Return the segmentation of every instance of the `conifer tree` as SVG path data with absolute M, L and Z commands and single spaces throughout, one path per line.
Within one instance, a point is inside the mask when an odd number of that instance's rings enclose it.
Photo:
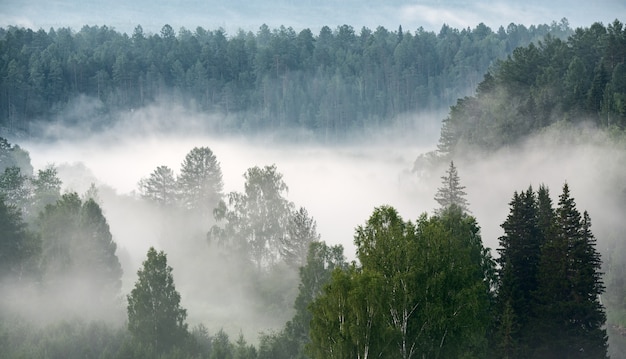
M 460 184 L 460 179 L 456 168 L 451 160 L 449 168 L 446 172 L 446 175 L 441 177 L 442 181 L 442 187 L 439 188 L 435 196 L 435 200 L 439 203 L 440 207 L 436 212 L 438 214 L 452 206 L 457 206 L 464 212 L 469 212 L 468 208 L 469 204 L 465 197 L 467 195 L 464 191 L 465 187 Z
M 527 357 L 533 329 L 530 320 L 535 309 L 534 293 L 538 286 L 538 266 L 540 258 L 540 249 L 542 242 L 537 223 L 537 203 L 535 195 L 530 186 L 527 191 L 519 194 L 516 191 L 510 204 L 510 213 L 505 222 L 501 225 L 505 233 L 500 239 L 499 257 L 497 261 L 500 266 L 499 273 L 498 302 L 501 317 L 499 319 L 500 331 L 510 331 L 517 327 L 516 340 L 516 348 L 506 349 L 510 356 L 514 352 L 514 356 Z
M 221 167 L 216 157 L 210 148 L 206 147 L 194 147 L 186 156 L 181 166 L 180 174 L 177 180 L 180 198 L 184 207 L 197 212 L 205 218 L 209 217 L 211 213 L 222 197 L 223 184 Z M 163 173 L 166 181 L 169 181 L 167 173 Z
M 541 357 L 551 357 L 555 356 L 577 358 L 607 358 L 607 338 L 606 331 L 603 327 L 606 319 L 603 307 L 598 297 L 605 291 L 600 272 L 601 262 L 599 253 L 595 250 L 595 239 L 590 229 L 591 221 L 587 211 L 582 216 L 576 208 L 575 200 L 570 196 L 569 188 L 566 183 L 560 196 L 555 218 L 555 237 L 547 243 L 542 259 L 540 271 L 541 277 L 541 285 L 539 293 L 542 305 L 540 314 L 542 322 L 540 339 L 537 355 Z
M 140 190 L 143 197 L 153 201 L 162 206 L 170 206 L 175 203 L 178 195 L 176 181 L 173 170 L 166 166 L 158 166 L 150 175 L 148 178 L 142 179 L 139 183 Z
M 506 234 L 500 238 L 498 301 L 498 320 L 495 346 L 497 356 L 512 358 L 553 358 L 557 357 L 574 358 L 605 358 L 607 354 L 606 332 L 603 328 L 605 316 L 599 297 L 604 290 L 600 272 L 601 260 L 595 248 L 595 239 L 590 229 L 591 224 L 589 216 L 586 212 L 581 216 L 569 191 L 569 186 L 565 184 L 556 210 L 552 209 L 548 189 L 542 185 L 536 195 L 531 188 L 521 194 L 515 193 L 511 205 L 511 212 L 502 226 Z
M 74 299 L 80 300 L 82 304 L 101 308 L 105 307 L 116 308 L 118 304 L 117 300 L 121 286 L 122 267 L 116 254 L 117 245 L 113 239 L 108 223 L 99 205 L 92 200 L 88 200 L 83 203 L 77 193 L 66 193 L 53 205 L 49 205 L 40 214 L 36 223 L 42 242 L 42 255 L 40 267 L 45 281 L 49 287 L 83 288 L 87 291 L 82 297 Z M 86 298 L 87 293 L 92 297 Z
M 569 186 L 565 184 L 556 210 L 552 209 L 552 204 L 547 187 L 541 186 L 536 195 L 531 188 L 521 194 L 515 193 L 512 201 L 510 214 L 502 225 L 506 235 L 500 237 L 499 260 L 498 313 L 494 348 L 498 357 L 517 358 L 557 358 L 605 358 L 607 354 L 606 332 L 603 328 L 605 316 L 599 297 L 604 290 L 600 272 L 601 260 L 595 248 L 595 239 L 590 229 L 591 223 L 587 211 L 581 216 L 569 191 Z
M 180 306 L 180 295 L 175 287 L 171 267 L 167 265 L 166 255 L 163 251 L 157 252 L 152 246 L 147 253 L 147 258 L 143 263 L 143 267 L 138 272 L 138 281 L 128 297 L 128 328 L 136 341 L 151 348 L 157 355 L 165 353 L 175 347 L 183 344 L 188 333 L 185 321 L 187 314 L 186 310 Z

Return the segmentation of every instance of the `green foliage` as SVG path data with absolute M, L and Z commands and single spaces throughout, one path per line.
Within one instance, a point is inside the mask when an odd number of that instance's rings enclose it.
M 602 128 L 617 126 L 622 132 L 626 126 L 624 111 L 623 71 L 626 49 L 626 32 L 621 22 L 617 20 L 607 26 L 597 23 L 588 28 L 579 28 L 566 40 L 549 36 L 537 43 L 515 49 L 505 60 L 498 63 L 478 86 L 476 95 L 459 99 L 443 123 L 438 152 L 447 158 L 469 147 L 491 150 L 519 142 L 527 136 L 561 121 L 574 124 L 586 119 Z
M 20 168 L 20 171 L 27 176 L 32 175 L 33 171 L 30 158 L 29 153 L 17 145 L 11 145 L 7 139 L 0 137 L 0 172 L 4 172 L 7 168 L 14 167 Z
M 155 202 L 162 206 L 171 206 L 176 203 L 178 196 L 177 190 L 178 190 L 174 173 L 168 166 L 158 166 L 150 175 L 147 179 L 140 180 L 139 185 L 142 197 Z
M 315 220 L 309 216 L 307 211 L 304 207 L 300 207 L 299 209 L 293 212 L 289 219 L 289 223 L 287 233 L 280 241 L 280 255 L 287 264 L 295 268 L 299 268 L 307 264 L 307 258 L 309 250 L 311 244 L 320 240 L 320 236 L 317 232 L 317 226 Z
M 545 237 L 539 228 L 538 207 L 537 198 L 532 188 L 519 194 L 516 191 L 510 204 L 510 212 L 502 226 L 505 235 L 499 238 L 500 246 L 498 250 L 500 257 L 496 260 L 500 267 L 498 273 L 499 278 L 498 292 L 499 334 L 503 336 L 498 338 L 499 355 L 513 357 L 526 357 L 532 353 L 528 347 L 532 345 L 536 323 L 531 321 L 537 310 L 537 300 L 535 296 L 539 283 L 538 273 L 541 254 L 541 247 L 545 241 Z
M 164 252 L 158 252 L 152 247 L 148 250 L 147 258 L 143 263 L 143 267 L 138 272 L 138 279 L 134 288 L 128 296 L 128 328 L 135 341 L 148 348 L 155 354 L 167 353 L 177 347 L 182 347 L 188 336 L 186 320 L 187 312 L 180 305 L 180 295 L 175 288 L 172 273 L 172 268 L 167 265 L 167 259 Z
M 210 216 L 213 210 L 221 199 L 223 186 L 222 173 L 220 165 L 210 148 L 206 147 L 194 147 L 186 156 L 182 164 L 180 174 L 177 180 L 180 197 L 183 207 L 191 210 L 195 210 L 205 218 Z M 168 174 L 163 172 L 164 181 L 169 181 Z
M 89 299 L 85 305 L 97 307 L 115 307 L 121 286 L 122 269 L 116 254 L 117 245 L 113 239 L 107 222 L 99 205 L 92 200 L 87 200 L 84 204 L 76 193 L 69 193 L 64 195 L 54 205 L 49 205 L 40 214 L 36 224 L 37 229 L 42 241 L 42 248 L 41 267 L 44 277 L 44 281 L 50 290 L 66 286 L 80 288 L 86 288 L 86 293 L 80 294 Z
M 114 327 L 106 323 L 97 321 L 87 322 L 78 319 L 61 321 L 45 325 L 30 322 L 20 318 L 8 315 L 2 315 L 0 322 L 0 349 L 3 358 L 9 359 L 28 358 L 75 359 L 92 358 L 111 359 L 124 357 L 121 351 L 123 349 L 126 333 L 122 328 Z
M 310 355 L 315 358 L 387 357 L 400 358 L 427 357 L 482 357 L 486 354 L 490 304 L 490 274 L 493 269 L 493 262 L 483 247 L 475 220 L 463 213 L 458 207 L 453 206 L 431 219 L 423 215 L 416 224 L 405 222 L 392 207 L 377 208 L 365 225 L 356 229 L 355 242 L 361 267 L 354 265 L 346 270 L 336 269 L 329 284 L 311 306 L 312 313 Z
M 595 247 L 596 241 L 590 229 L 591 223 L 586 211 L 581 217 L 565 183 L 556 210 L 553 211 L 547 188 L 542 186 L 536 195 L 531 188 L 521 194 L 515 193 L 512 201 L 510 214 L 502 226 L 506 234 L 500 238 L 500 246 L 498 296 L 498 321 L 495 339 L 496 355 L 501 357 L 520 358 L 534 357 L 541 358 L 565 357 L 578 358 L 607 358 L 607 335 L 604 327 L 606 319 L 600 295 L 605 292 L 600 270 L 601 258 Z
M 344 137 L 351 131 L 390 122 L 402 113 L 445 108 L 474 88 L 494 61 L 505 58 L 515 48 L 543 38 L 548 34 L 563 38 L 572 32 L 565 22 L 559 24 L 531 26 L 511 25 L 495 32 L 481 23 L 473 29 L 453 29 L 445 25 L 438 34 L 420 28 L 413 32 L 390 31 L 382 27 L 357 31 L 350 25 L 342 25 L 334 29 L 324 26 L 317 35 L 309 29 L 298 31 L 282 26 L 272 29 L 263 24 L 256 33 L 242 31 L 228 36 L 223 29 L 208 30 L 198 27 L 194 32 L 182 28 L 177 32 L 166 24 L 160 33 L 145 34 L 139 25 L 131 35 L 122 34 L 107 26 L 85 26 L 78 31 L 65 28 L 35 31 L 17 27 L 2 29 L 0 48 L 3 64 L 0 68 L 0 91 L 8 96 L 0 97 L 0 133 L 21 133 L 36 130 L 31 124 L 38 119 L 55 117 L 70 107 L 76 98 L 93 100 L 96 105 L 90 111 L 103 122 L 114 121 L 114 112 L 146 106 L 167 96 L 205 112 L 223 112 L 230 120 L 220 123 L 217 129 L 251 132 L 298 127 L 306 128 L 327 141 Z M 62 118 L 71 123 L 81 121 L 80 116 L 69 111 Z
M 22 175 L 20 167 L 8 167 L 0 177 L 0 192 L 7 203 L 21 209 L 25 209 L 28 205 L 30 199 L 31 193 L 28 183 L 28 176 Z
M 61 196 L 61 188 L 62 182 L 58 177 L 56 167 L 51 165 L 42 170 L 38 170 L 37 176 L 31 179 L 32 189 L 33 193 L 32 196 L 32 200 L 29 211 L 33 216 L 44 210 L 46 206 L 54 204 Z
M 347 265 L 341 245 L 329 246 L 323 242 L 315 241 L 310 243 L 306 264 L 300 268 L 300 277 L 299 292 L 294 304 L 295 314 L 280 332 L 261 335 L 258 354 L 259 358 L 288 359 L 306 358 L 305 349 L 310 341 L 310 324 L 312 316 L 309 306 L 323 291 L 323 287 L 330 281 L 331 275 L 335 269 L 346 269 Z

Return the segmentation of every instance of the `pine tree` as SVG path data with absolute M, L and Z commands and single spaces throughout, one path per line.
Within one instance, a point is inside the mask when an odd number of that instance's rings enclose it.
M 441 177 L 442 181 L 442 187 L 439 188 L 435 196 L 435 200 L 439 203 L 440 207 L 435 213 L 440 213 L 444 210 L 456 205 L 464 212 L 468 212 L 469 202 L 465 199 L 466 193 L 464 192 L 465 186 L 461 186 L 459 176 L 456 168 L 451 160 L 449 168 L 446 172 L 446 175 Z
M 194 147 L 186 156 L 182 164 L 180 174 L 177 181 L 182 203 L 185 208 L 196 211 L 204 218 L 208 218 L 222 197 L 223 184 L 221 167 L 211 149 L 207 147 Z
M 138 279 L 134 288 L 128 296 L 128 328 L 136 341 L 151 348 L 156 355 L 168 352 L 172 348 L 183 345 L 188 333 L 185 321 L 187 314 L 186 310 L 180 306 L 180 294 L 176 291 L 171 267 L 167 265 L 166 255 L 163 251 L 157 252 L 152 246 L 147 253 L 147 258 L 143 263 L 143 267 L 138 272 Z
M 554 236 L 548 237 L 542 249 L 542 256 L 539 269 L 540 283 L 537 296 L 540 303 L 537 318 L 537 347 L 534 355 L 543 358 L 561 357 L 574 358 L 607 358 L 607 340 L 606 331 L 603 327 L 606 319 L 599 297 L 604 291 L 600 270 L 601 262 L 600 256 L 595 247 L 595 239 L 590 229 L 591 222 L 587 212 L 582 216 L 576 208 L 575 200 L 570 196 L 569 187 L 565 183 L 555 214 Z
M 42 256 L 40 265 L 46 283 L 51 290 L 62 287 L 68 289 L 84 290 L 83 296 L 72 299 L 80 301 L 80 305 L 117 310 L 119 292 L 121 288 L 122 269 L 116 253 L 117 246 L 113 239 L 109 226 L 99 205 L 92 200 L 87 200 L 84 204 L 77 193 L 66 193 L 53 205 L 49 205 L 40 214 L 36 224 L 42 240 Z
M 513 350 L 520 357 L 527 357 L 533 329 L 531 319 L 536 307 L 534 299 L 534 294 L 538 286 L 538 268 L 542 241 L 537 223 L 537 204 L 535 194 L 530 186 L 527 191 L 520 194 L 515 193 L 510 204 L 510 213 L 505 222 L 501 225 L 505 233 L 500 239 L 499 257 L 497 261 L 500 266 L 499 272 L 498 303 L 501 315 L 499 326 L 511 326 L 510 320 L 514 320 L 513 326 L 518 327 L 516 341 L 518 347 Z M 505 318 L 507 308 L 513 314 Z
M 290 216 L 286 235 L 279 240 L 280 244 L 279 251 L 282 258 L 287 264 L 295 268 L 299 268 L 305 265 L 307 260 L 307 254 L 311 243 L 320 240 L 320 236 L 317 232 L 317 227 L 316 222 L 313 218 L 309 216 L 307 211 L 304 207 L 300 207 L 297 211 L 293 211 Z
M 591 232 L 589 215 L 585 212 L 582 218 L 569 191 L 569 186 L 565 184 L 556 210 L 553 209 L 548 189 L 542 185 L 536 195 L 531 188 L 521 194 L 515 193 L 511 204 L 511 212 L 502 226 L 506 234 L 500 238 L 498 309 L 495 346 L 497 356 L 512 358 L 553 358 L 557 357 L 574 358 L 606 358 L 606 333 L 604 329 L 605 315 L 598 296 L 604 291 L 600 270 L 601 260 L 595 248 L 595 238 Z
M 150 175 L 147 179 L 142 179 L 139 183 L 139 185 L 142 197 L 153 201 L 162 206 L 171 206 L 176 202 L 177 194 L 176 180 L 173 172 L 168 166 L 158 166 Z

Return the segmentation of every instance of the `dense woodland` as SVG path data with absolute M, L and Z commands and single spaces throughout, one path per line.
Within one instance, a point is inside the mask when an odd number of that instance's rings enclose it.
M 458 98 L 472 93 L 489 67 L 519 47 L 549 36 L 565 40 L 572 32 L 564 18 L 560 23 L 527 27 L 513 24 L 493 30 L 481 23 L 474 29 L 455 29 L 444 25 L 438 33 L 422 30 L 355 29 L 347 24 L 334 29 L 324 26 L 317 35 L 307 28 L 298 32 L 291 28 L 271 29 L 263 24 L 256 33 L 243 31 L 227 35 L 223 29 L 209 30 L 199 27 L 192 31 L 183 28 L 177 32 L 168 25 L 163 26 L 160 34 L 146 34 L 139 25 L 131 36 L 104 26 L 86 26 L 77 31 L 67 28 L 52 29 L 48 31 L 17 28 L 0 29 L 0 125 L 3 133 L 34 132 L 36 121 L 65 121 L 76 124 L 86 121 L 65 110 L 81 103 L 77 98 L 88 99 L 89 110 L 101 120 L 95 127 L 100 128 L 115 119 L 118 113 L 143 107 L 160 100 L 174 100 L 203 112 L 224 114 L 228 117 L 215 129 L 248 133 L 264 130 L 303 128 L 313 131 L 325 139 L 343 137 L 356 130 L 389 123 L 402 113 L 446 109 Z
M 551 358 L 567 352 L 568 357 L 607 358 L 606 313 L 599 296 L 604 293 L 600 255 L 595 246 L 589 213 L 580 213 L 566 183 L 555 209 L 546 187 L 514 194 L 500 243 L 497 262 L 483 245 L 479 226 L 470 211 L 456 166 L 451 162 L 435 198 L 440 206 L 434 215 L 422 214 L 415 222 L 403 220 L 393 206 L 376 207 L 368 221 L 354 230 L 358 261 L 347 263 L 341 246 L 329 247 L 317 235 L 315 222 L 303 207 L 298 209 L 283 196 L 287 188 L 275 166 L 251 167 L 245 174 L 245 191 L 223 195 L 220 164 L 208 147 L 192 149 L 184 159 L 178 176 L 162 165 L 140 182 L 141 200 L 184 219 L 185 225 L 207 221 L 207 203 L 216 208 L 200 257 L 234 269 L 257 282 L 259 293 L 257 310 L 281 312 L 281 308 L 271 308 L 284 292 L 278 283 L 287 271 L 299 272 L 298 293 L 293 303 L 294 315 L 280 331 L 261 334 L 257 347 L 247 343 L 242 334 L 235 342 L 223 330 L 211 335 L 203 324 L 190 328 L 166 253 L 150 247 L 131 293 L 120 293 L 122 270 L 107 222 L 98 204 L 98 191 L 92 188 L 84 194 L 60 193 L 61 183 L 53 166 L 22 177 L 20 183 L 12 183 L 15 166 L 4 168 L 0 209 L 3 302 L 0 346 L 9 357 L 146 357 L 249 358 L 466 357 Z M 5 141 L 2 154 L 9 164 L 29 157 L 22 149 Z M 161 231 L 175 236 L 176 246 L 187 245 L 194 232 L 168 228 L 168 223 Z M 42 306 L 54 312 L 52 319 L 30 306 Z M 126 320 L 115 321 L 126 306 Z M 25 304 L 20 298 L 27 294 L 31 297 Z
M 624 120 L 622 71 L 626 47 L 626 31 L 618 20 L 606 27 L 600 24 L 574 31 L 570 38 L 549 37 L 517 49 L 501 63 L 494 60 L 506 54 L 506 46 L 492 59 L 477 49 L 457 58 L 439 55 L 441 48 L 407 55 L 407 72 L 397 72 L 398 49 L 430 38 L 436 46 L 454 38 L 470 47 L 472 38 L 500 40 L 503 47 L 515 27 L 494 33 L 484 27 L 459 31 L 444 27 L 439 34 L 363 30 L 357 37 L 349 26 L 323 30 L 318 37 L 285 29 L 226 37 L 221 31 L 174 32 L 166 27 L 161 35 L 143 35 L 138 28 L 132 38 L 104 28 L 85 28 L 75 34 L 66 29 L 47 33 L 12 28 L 3 31 L 2 49 L 29 37 L 66 54 L 76 50 L 78 40 L 91 33 L 103 35 L 102 41 L 85 41 L 86 48 L 105 46 L 148 46 L 131 59 L 153 56 L 155 63 L 136 65 L 134 75 L 121 75 L 119 61 L 131 62 L 130 51 L 104 58 L 111 66 L 90 64 L 109 80 L 100 82 L 77 64 L 90 59 L 56 62 L 61 75 L 56 83 L 42 76 L 43 85 L 61 88 L 36 101 L 29 81 L 13 82 L 17 77 L 2 76 L 5 128 L 26 131 L 28 121 L 60 113 L 74 95 L 83 94 L 101 99 L 104 116 L 115 108 L 141 106 L 159 98 L 159 88 L 173 96 L 189 96 L 203 110 L 235 111 L 263 108 L 277 126 L 290 126 L 284 120 L 316 127 L 320 122 L 305 122 L 309 113 L 320 119 L 321 102 L 311 113 L 297 107 L 292 117 L 284 97 L 277 100 L 278 83 L 286 85 L 283 95 L 299 93 L 292 88 L 312 84 L 297 76 L 312 75 L 319 84 L 351 87 L 359 83 L 364 91 L 380 92 L 382 102 L 365 106 L 352 94 L 331 97 L 359 108 L 355 114 L 347 107 L 344 113 L 360 120 L 341 119 L 341 108 L 333 107 L 334 127 L 319 128 L 347 131 L 360 121 L 387 120 L 404 111 L 444 104 L 461 89 L 458 82 L 479 75 L 477 66 L 465 73 L 442 71 L 453 58 L 455 71 L 465 57 L 492 69 L 478 85 L 476 95 L 459 100 L 445 121 L 436 158 L 450 164 L 434 197 L 439 206 L 433 214 L 415 214 L 415 220 L 404 220 L 392 206 L 374 207 L 371 216 L 355 228 L 356 261 L 348 264 L 341 246 L 328 246 L 317 233 L 315 220 L 307 211 L 286 199 L 287 186 L 277 166 L 251 167 L 244 174 L 244 191 L 224 193 L 220 163 L 209 147 L 191 148 L 178 171 L 162 165 L 139 181 L 136 201 L 153 209 L 164 249 L 149 248 L 131 290 L 122 291 L 124 260 L 111 233 L 95 186 L 83 194 L 61 192 L 62 184 L 54 166 L 34 170 L 28 152 L 3 138 L 0 142 L 0 283 L 3 296 L 0 311 L 0 349 L 9 357 L 74 358 L 369 358 L 530 358 L 606 358 L 609 352 L 607 330 L 626 325 L 625 267 L 619 240 L 608 256 L 601 256 L 591 226 L 592 214 L 578 208 L 567 182 L 556 199 L 545 186 L 513 192 L 495 260 L 481 238 L 480 227 L 466 198 L 461 176 L 450 159 L 468 145 L 485 150 L 510 145 L 557 122 L 574 123 L 590 115 L 596 126 L 623 132 Z M 170 265 L 175 258 L 193 258 L 223 266 L 232 286 L 240 286 L 255 296 L 252 311 L 283 319 L 282 329 L 264 332 L 257 338 L 230 335 L 224 330 L 210 332 L 204 324 L 191 325 L 174 274 L 192 270 L 198 261 L 190 259 L 175 268 Z M 227 49 L 254 44 L 254 59 L 209 76 L 217 84 L 201 88 L 217 92 L 198 96 L 182 77 L 167 77 L 180 65 L 156 66 L 168 57 L 149 50 L 152 43 L 166 54 L 193 43 L 215 56 L 209 49 Z M 298 61 L 289 66 L 289 43 L 312 38 L 311 61 L 319 61 L 325 34 L 329 36 L 327 63 Z M 420 67 L 426 63 L 435 66 L 427 101 L 415 91 Z M 206 291 L 196 291 L 208 301 L 229 289 L 210 282 Z M 28 104 L 4 97 L 8 94 L 37 104 L 40 112 L 25 113 Z M 363 56 L 351 58 L 341 34 Z M 172 52 L 175 64 L 199 54 L 190 50 L 188 57 Z M 22 54 L 27 65 L 34 56 L 22 45 L 16 54 Z M 266 88 L 269 102 L 264 103 L 253 93 Z M 20 59 L 11 59 L 3 68 L 19 69 Z M 238 101 L 223 100 L 226 92 L 238 93 Z M 563 25 L 533 29 L 570 31 Z M 420 62 L 419 54 L 435 56 L 432 62 Z M 249 66 L 258 72 L 231 72 Z M 364 61 L 378 52 L 380 62 Z M 267 56 L 266 67 L 258 67 L 261 56 Z M 412 89 L 403 93 L 401 81 Z
M 579 28 L 566 40 L 550 37 L 536 44 L 518 48 L 504 61 L 487 73 L 483 81 L 478 85 L 474 96 L 459 99 L 451 109 L 449 115 L 444 121 L 438 150 L 444 155 L 452 155 L 459 149 L 476 148 L 490 150 L 514 144 L 553 125 L 591 122 L 592 126 L 609 129 L 616 133 L 622 133 L 626 125 L 626 29 L 620 21 L 616 20 L 607 26 L 597 23 L 588 28 Z

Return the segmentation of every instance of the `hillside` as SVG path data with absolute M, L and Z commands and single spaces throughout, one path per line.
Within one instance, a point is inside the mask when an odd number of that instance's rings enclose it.
M 12 27 L 0 31 L 0 135 L 26 134 L 37 135 L 35 124 L 55 122 L 84 123 L 87 117 L 97 119 L 98 128 L 115 121 L 119 114 L 156 103 L 178 103 L 203 113 L 213 113 L 226 116 L 217 126 L 222 131 L 251 133 L 270 130 L 299 128 L 314 132 L 325 140 L 340 139 L 358 130 L 392 123 L 399 115 L 445 109 L 458 98 L 472 93 L 489 67 L 519 47 L 548 37 L 564 39 L 573 32 L 564 18 L 560 23 L 527 27 L 513 24 L 493 30 L 482 23 L 472 29 L 455 29 L 444 25 L 438 33 L 418 29 L 414 31 L 390 30 L 383 27 L 355 29 L 348 24 L 332 29 L 325 25 L 317 35 L 308 29 L 297 32 L 293 28 L 261 26 L 256 33 L 240 31 L 229 35 L 222 29 L 207 30 L 201 27 L 176 31 L 166 24 L 158 34 L 146 33 L 138 25 L 132 34 L 121 33 L 105 26 L 84 26 L 78 33 L 66 27 L 47 31 Z
M 444 121 L 438 151 L 442 155 L 446 156 L 463 151 L 469 147 L 485 150 L 493 150 L 516 143 L 551 126 L 581 124 L 610 130 L 616 133 L 623 131 L 626 125 L 626 30 L 620 21 L 616 20 L 607 26 L 597 23 L 587 28 L 579 28 L 566 40 L 549 37 L 538 43 L 515 49 L 511 55 L 492 69 L 478 86 L 475 96 L 460 98 L 451 109 L 449 115 Z

